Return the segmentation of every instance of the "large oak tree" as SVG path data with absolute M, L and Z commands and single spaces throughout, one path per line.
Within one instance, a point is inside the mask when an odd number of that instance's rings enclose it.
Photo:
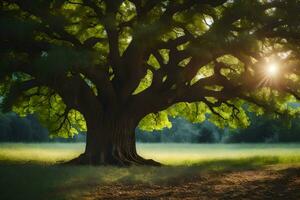
M 114 164 L 119 165 L 142 164 L 159 164 L 154 161 L 144 159 L 137 154 L 135 143 L 135 129 L 139 124 L 143 129 L 160 128 L 169 125 L 168 116 L 182 115 L 196 123 L 208 118 L 219 125 L 248 125 L 245 110 L 260 112 L 271 110 L 278 114 L 292 114 L 291 106 L 299 97 L 299 91 L 300 19 L 300 0 L 134 0 L 1 0 L 0 5 L 0 90 L 2 97 L 2 111 L 14 110 L 20 114 L 37 113 L 40 119 L 50 130 L 52 134 L 71 135 L 77 132 L 87 130 L 86 151 L 71 163 L 90 164 Z

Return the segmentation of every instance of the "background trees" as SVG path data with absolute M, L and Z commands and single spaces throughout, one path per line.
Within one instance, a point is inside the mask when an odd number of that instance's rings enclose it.
M 48 131 L 40 125 L 36 118 L 32 115 L 27 116 L 26 118 L 22 118 L 17 115 L 18 114 L 13 113 L 9 113 L 7 114 L 0 114 L 0 141 L 3 142 L 40 142 L 47 141 L 49 140 Z
M 158 131 L 148 132 L 144 132 L 140 130 L 137 130 L 137 141 L 142 142 L 175 142 L 198 143 L 263 143 L 300 142 L 300 136 L 299 117 L 291 120 L 292 121 L 287 120 L 282 117 L 275 119 L 268 116 L 257 116 L 253 114 L 250 114 L 250 119 L 251 123 L 248 127 L 244 128 L 231 129 L 227 127 L 224 129 L 219 128 L 213 124 L 207 121 L 200 124 L 192 124 L 181 118 L 172 119 L 173 125 L 172 129 L 165 129 Z
M 208 120 L 201 123 L 194 124 L 182 118 L 171 118 L 172 127 L 148 132 L 137 128 L 136 131 L 136 138 L 137 142 L 148 143 L 230 143 L 269 143 L 300 142 L 300 132 L 299 117 L 291 120 L 291 121 L 281 118 L 274 119 L 264 115 L 262 116 L 257 116 L 252 113 L 250 116 L 251 123 L 248 127 L 244 128 L 231 129 L 227 127 L 224 129 L 219 128 Z M 49 135 L 49 131 L 47 129 L 40 125 L 37 119 L 33 114 L 25 117 L 20 117 L 14 113 L 0 114 L 0 142 L 85 142 L 86 137 L 86 133 L 83 132 L 72 137 L 64 138 L 53 135 Z

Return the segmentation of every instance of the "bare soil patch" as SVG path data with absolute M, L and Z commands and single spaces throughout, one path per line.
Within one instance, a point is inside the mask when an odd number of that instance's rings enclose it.
M 98 186 L 92 191 L 85 195 L 82 199 L 95 200 L 101 199 L 140 200 L 158 200 L 162 199 L 175 200 L 183 199 L 192 200 L 196 199 L 211 200 L 218 199 L 231 200 L 229 199 L 238 200 L 254 199 L 269 200 L 280 200 L 284 199 L 293 200 L 300 200 L 300 167 L 291 167 L 289 168 L 280 170 L 271 168 L 239 171 L 209 172 L 204 173 L 196 176 L 175 178 L 164 182 L 152 184 L 136 184 L 120 183 Z

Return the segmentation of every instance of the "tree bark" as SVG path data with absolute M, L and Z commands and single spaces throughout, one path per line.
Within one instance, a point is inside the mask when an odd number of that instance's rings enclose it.
M 138 103 L 133 101 L 133 103 L 124 103 L 116 101 L 113 99 L 106 102 L 105 106 L 102 105 L 92 91 L 83 84 L 82 80 L 78 78 L 73 80 L 73 81 L 63 87 L 56 86 L 68 107 L 74 108 L 84 115 L 87 127 L 86 145 L 85 152 L 78 157 L 66 163 L 69 164 L 98 165 L 116 165 L 120 166 L 139 165 L 160 165 L 159 163 L 152 160 L 145 159 L 138 155 L 137 150 L 136 152 L 135 130 L 139 122 L 146 113 L 142 112 L 144 109 L 137 107 Z M 73 82 L 77 84 L 75 87 Z
M 104 120 L 103 117 L 97 117 L 95 116 L 86 118 L 87 127 L 88 131 L 87 132 L 86 145 L 85 152 L 78 157 L 68 162 L 70 164 L 95 165 L 113 165 L 120 166 L 141 165 L 145 165 L 160 166 L 161 164 L 151 159 L 145 159 L 138 155 L 136 148 L 135 134 L 135 130 L 139 121 L 133 120 L 133 116 L 127 115 L 120 117 L 107 117 L 107 114 Z

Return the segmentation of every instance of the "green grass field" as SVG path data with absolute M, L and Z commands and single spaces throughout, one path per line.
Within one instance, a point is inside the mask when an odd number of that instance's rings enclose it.
M 182 177 L 190 177 L 200 173 L 216 171 L 237 170 L 262 168 L 269 165 L 276 166 L 300 166 L 300 144 L 138 144 L 138 150 L 141 155 L 148 158 L 152 158 L 167 165 L 159 168 L 155 167 L 140 167 L 136 166 L 127 168 L 109 167 L 75 166 L 66 166 L 54 165 L 57 163 L 63 162 L 76 156 L 82 152 L 84 148 L 84 144 L 67 144 L 57 143 L 51 144 L 47 143 L 41 144 L 20 144 L 2 143 L 0 146 L 0 199 L 72 199 L 89 192 L 91 188 L 96 185 L 115 183 L 134 183 L 153 184 L 165 182 L 172 179 Z
M 141 155 L 147 158 L 152 158 L 165 164 L 170 165 L 187 165 L 200 164 L 204 162 L 211 162 L 225 160 L 250 160 L 257 159 L 261 164 L 280 163 L 300 163 L 300 144 L 294 143 L 296 144 L 137 144 L 138 151 Z M 2 143 L 0 146 L 0 163 L 22 163 L 45 164 L 53 164 L 66 161 L 80 154 L 84 149 L 84 143 L 44 143 L 34 144 L 12 143 Z

